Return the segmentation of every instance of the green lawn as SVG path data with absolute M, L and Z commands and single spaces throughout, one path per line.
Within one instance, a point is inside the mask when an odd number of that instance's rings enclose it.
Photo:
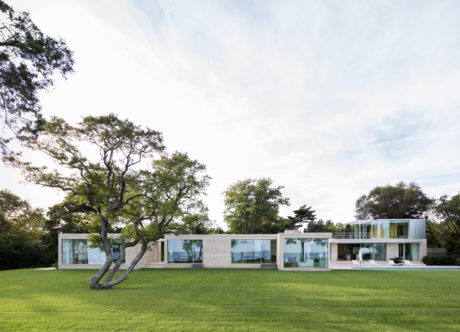
M 92 291 L 88 289 L 87 280 L 95 271 L 39 271 L 30 270 L 0 271 L 0 330 L 125 330 L 230 331 L 305 330 L 351 330 L 355 331 L 416 330 L 435 331 L 460 330 L 460 271 L 362 271 L 296 272 L 245 270 L 143 270 L 134 272 L 127 281 L 112 290 L 104 291 Z

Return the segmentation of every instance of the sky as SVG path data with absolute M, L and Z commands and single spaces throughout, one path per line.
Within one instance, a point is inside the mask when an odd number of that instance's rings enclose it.
M 208 205 L 210 218 L 223 227 L 224 192 L 229 185 L 243 179 L 268 177 L 283 188 L 283 194 L 290 199 L 291 205 L 280 210 L 285 217 L 302 204 L 312 206 L 319 218 L 336 222 L 353 221 L 356 199 L 376 186 L 416 181 L 431 198 L 460 192 L 460 31 L 459 27 L 460 1 L 423 1 L 234 1 L 66 0 L 16 0 L 7 2 L 16 9 L 29 11 L 33 20 L 46 34 L 64 39 L 75 54 L 75 72 L 66 80 L 58 80 L 54 88 L 41 95 L 44 116 L 56 115 L 76 124 L 82 116 L 112 113 L 162 132 L 168 152 L 181 151 L 205 164 L 212 179 L 205 201 Z M 46 208 L 64 198 L 58 191 L 26 183 L 18 170 L 0 166 L 1 186 L 29 200 L 33 206 Z

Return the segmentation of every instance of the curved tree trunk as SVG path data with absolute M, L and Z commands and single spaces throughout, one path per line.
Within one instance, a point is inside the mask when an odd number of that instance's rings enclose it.
M 103 243 L 104 251 L 106 255 L 106 260 L 103 266 L 99 270 L 89 281 L 90 289 L 100 289 L 99 281 L 100 281 L 110 268 L 113 262 L 113 258 L 110 244 L 107 237 L 108 229 L 108 222 L 106 218 L 100 212 L 99 215 L 102 222 L 101 235 Z
M 98 272 L 95 276 L 90 279 L 90 289 L 98 289 L 96 290 L 108 289 L 123 282 L 133 270 L 145 253 L 148 245 L 147 241 L 140 233 L 138 228 L 139 222 L 134 223 L 134 227 L 137 236 L 142 243 L 140 252 L 136 256 L 122 275 L 122 276 L 114 280 L 113 279 L 125 259 L 126 253 L 126 248 L 134 246 L 138 243 L 138 239 L 127 243 L 122 243 L 120 246 L 120 256 L 117 262 L 111 267 L 113 260 L 111 249 L 107 236 L 107 228 L 106 230 L 105 237 L 103 236 L 104 249 L 107 257 L 105 264 Z M 102 283 L 99 282 L 110 269 L 110 271 L 107 275 Z M 105 250 L 108 246 L 109 251 Z

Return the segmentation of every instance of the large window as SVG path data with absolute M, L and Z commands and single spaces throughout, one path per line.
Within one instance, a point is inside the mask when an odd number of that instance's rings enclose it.
M 362 243 L 360 249 L 362 256 L 362 260 L 367 261 L 365 260 L 385 261 L 386 259 L 386 244 L 384 243 Z
M 276 240 L 255 240 L 250 239 L 246 240 L 231 240 L 231 257 L 232 263 L 253 263 L 257 264 L 270 263 L 276 263 Z
M 62 264 L 88 264 L 88 259 L 87 240 L 83 240 L 63 239 L 62 242 Z
M 328 263 L 329 251 L 327 239 L 317 239 L 295 238 L 284 239 L 284 266 L 288 268 L 293 267 L 320 268 L 328 268 Z
M 168 240 L 168 263 L 202 263 L 203 259 L 202 240 Z
M 407 239 L 409 234 L 409 220 L 380 220 L 380 238 L 385 239 L 391 238 L 394 239 L 400 238 Z
M 362 260 L 367 261 L 365 260 L 386 261 L 386 243 L 372 243 L 350 244 L 342 244 L 338 243 L 338 260 L 358 260 L 360 251 L 362 256 Z
M 414 261 L 418 261 L 419 259 L 419 244 L 417 243 L 401 243 L 403 244 L 399 244 L 399 257 L 400 257 L 407 260 Z
M 104 264 L 106 260 L 106 256 L 104 251 L 98 248 L 90 248 L 90 241 L 83 239 L 62 239 L 62 264 Z M 119 245 L 115 244 L 112 247 L 112 253 L 114 261 L 116 261 L 119 259 L 120 255 Z

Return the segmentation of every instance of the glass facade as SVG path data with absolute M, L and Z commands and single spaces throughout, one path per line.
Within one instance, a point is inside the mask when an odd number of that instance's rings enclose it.
M 167 247 L 168 255 L 168 263 L 203 263 L 203 240 L 168 240 Z
M 417 243 L 403 243 L 399 244 L 399 257 L 400 257 L 407 260 L 414 261 L 418 261 L 419 259 L 419 244 Z
M 231 263 L 252 263 L 256 264 L 271 263 L 276 263 L 276 240 L 254 240 L 250 239 L 246 240 L 245 239 L 241 240 L 231 240 Z
M 409 236 L 409 220 L 380 220 L 380 238 L 385 239 L 407 239 Z
M 90 248 L 90 241 L 83 239 L 62 239 L 62 264 L 105 264 L 106 256 L 104 251 L 98 248 Z M 112 250 L 112 254 L 115 262 L 119 259 L 120 255 L 119 245 L 114 244 Z
M 361 251 L 362 256 L 362 260 L 367 261 L 365 260 L 386 261 L 386 243 L 372 243 L 342 244 L 340 243 L 337 245 L 338 249 L 338 260 L 359 260 L 359 252 Z
M 375 220 L 362 222 L 358 222 L 353 225 L 353 232 L 349 238 L 362 239 L 422 239 L 426 238 L 425 229 L 425 220 L 421 219 L 403 219 L 399 220 L 387 219 L 383 219 L 379 220 Z
M 328 268 L 329 247 L 327 239 L 318 239 L 296 238 L 291 238 L 287 239 L 284 239 L 284 268 L 294 267 L 321 268 Z

